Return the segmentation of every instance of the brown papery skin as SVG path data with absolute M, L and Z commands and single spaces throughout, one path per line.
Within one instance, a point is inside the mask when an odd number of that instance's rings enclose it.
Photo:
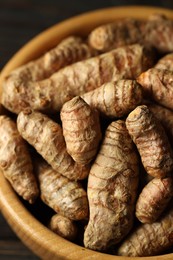
M 74 221 L 73 221 L 68 218 L 58 214 L 55 214 L 51 219 L 49 225 L 49 227 L 53 232 L 66 239 L 72 241 L 76 238 L 77 234 L 77 226 Z
M 147 46 L 151 46 L 156 48 L 160 53 L 167 53 L 173 51 L 173 21 L 165 16 L 161 14 L 152 14 L 147 20 L 143 21 L 137 20 L 130 18 L 103 25 L 96 28 L 90 33 L 89 38 L 89 44 L 97 50 L 106 51 L 110 50 L 117 47 L 135 43 L 142 43 Z
M 144 72 L 137 78 L 137 82 L 143 87 L 144 94 L 150 99 L 152 99 L 161 105 L 162 105 L 168 108 L 173 109 L 173 101 L 172 103 L 173 97 L 173 71 L 152 68 Z
M 173 21 L 165 16 L 161 14 L 154 14 L 150 16 L 146 22 L 145 29 L 144 27 L 143 34 L 143 42 L 148 45 L 155 47 L 160 53 L 165 53 L 172 52 L 173 50 Z
M 42 201 L 57 212 L 66 217 L 72 220 L 77 220 L 86 219 L 88 216 L 88 202 L 87 195 L 85 191 L 79 183 L 75 181 L 72 181 L 53 170 L 51 166 L 45 162 L 40 160 L 36 164 L 35 169 L 36 167 L 36 172 L 38 177 L 40 188 Z
M 157 117 L 159 121 L 160 121 L 164 128 L 169 139 L 169 141 L 173 148 L 173 111 L 162 106 L 155 104 L 149 104 L 148 107 L 152 113 L 153 113 L 155 117 Z
M 59 43 L 55 48 L 53 48 L 37 59 L 29 62 L 12 71 L 5 79 L 4 84 L 4 88 L 12 87 L 17 89 L 22 87 L 25 88 L 28 84 L 28 82 L 33 82 L 37 81 L 42 80 L 51 76 L 55 72 L 64 67 L 77 61 L 89 58 L 97 53 L 91 49 L 82 39 L 82 38 L 74 36 L 69 36 L 71 37 L 66 38 Z
M 64 103 L 74 97 L 83 94 L 99 87 L 104 83 L 117 80 L 123 78 L 135 79 L 138 76 L 144 71 L 153 66 L 154 61 L 153 54 L 154 56 L 153 50 L 144 48 L 143 46 L 136 44 L 118 48 L 112 51 L 83 61 L 77 62 L 64 68 L 53 74 L 50 78 L 36 82 L 29 82 L 24 86 L 16 86 L 13 84 L 7 84 L 3 87 L 2 96 L 2 104 L 9 110 L 17 114 L 22 110 L 28 107 L 47 113 L 55 113 L 60 110 Z
M 158 61 L 154 67 L 158 69 L 168 70 L 173 71 L 173 53 L 169 53 L 171 54 L 168 54 L 164 56 L 160 59 Z
M 142 33 L 142 29 L 145 23 L 145 22 L 137 20 L 130 18 L 126 19 L 124 19 L 110 23 L 103 25 L 100 26 L 96 28 L 90 33 L 89 38 L 89 44 L 94 48 L 98 50 L 103 52 L 111 50 L 118 47 L 127 45 L 137 43 L 141 41 Z
M 44 56 L 44 62 L 45 72 L 50 74 L 47 75 L 49 76 L 60 69 L 70 64 L 72 64 L 78 61 L 87 59 L 98 54 L 98 52 L 94 50 L 80 37 L 78 36 L 69 36 L 63 40 L 54 48 L 47 52 Z
M 138 157 L 133 143 L 129 135 L 125 126 L 125 121 L 120 120 L 111 123 L 107 128 L 104 139 L 95 161 L 93 164 L 89 176 L 87 193 L 88 191 L 89 206 L 90 214 L 89 221 L 84 234 L 84 243 L 85 247 L 95 250 L 101 251 L 105 251 L 110 247 L 121 241 L 128 233 L 132 229 L 134 215 L 135 201 L 137 195 L 138 179 Z
M 171 173 L 173 169 L 173 153 L 166 134 L 161 124 L 149 109 L 146 105 L 141 105 L 134 109 L 128 116 L 126 120 L 126 126 L 131 137 L 136 145 L 138 150 L 144 167 L 148 174 L 154 177 L 158 177 L 159 178 L 164 177 Z
M 17 126 L 20 133 L 24 139 L 34 147 L 37 151 L 52 167 L 56 171 L 70 179 L 77 180 L 86 178 L 88 175 L 90 167 L 86 166 L 79 165 L 73 161 L 72 157 L 67 153 L 65 141 L 63 135 L 61 126 L 43 114 L 38 112 L 34 112 L 27 110 L 29 111 L 24 111 L 19 114 L 17 120 Z
M 96 108 L 103 115 L 112 118 L 118 118 L 122 117 L 126 115 L 142 102 L 143 95 L 142 94 L 142 89 L 140 85 L 134 80 L 123 79 L 117 81 L 105 83 L 100 87 L 94 90 L 84 94 L 81 96 L 92 108 Z
M 5 177 L 10 183 L 14 189 L 22 198 L 26 200 L 30 203 L 34 203 L 39 194 L 39 190 L 37 184 L 36 179 L 33 173 L 33 168 L 31 158 L 28 149 L 27 145 L 24 140 L 20 135 L 17 129 L 16 123 L 13 120 L 6 116 L 1 115 L 0 118 L 0 167 Z
M 136 204 L 136 215 L 139 220 L 143 223 L 152 223 L 156 221 L 167 206 L 173 195 L 173 181 L 172 177 L 168 177 L 166 178 L 161 179 L 159 178 L 155 178 L 150 181 L 143 189 L 140 194 Z
M 142 224 L 129 235 L 122 243 L 118 249 L 118 255 L 124 256 L 135 257 L 140 256 L 138 257 L 147 256 L 155 256 L 160 254 L 166 250 L 173 246 L 173 209 L 170 210 L 170 211 L 165 214 L 162 218 L 155 222 L 151 224 Z
M 79 164 L 84 164 L 82 165 L 88 164 L 92 161 L 96 154 L 98 149 L 99 143 L 101 140 L 102 135 L 101 132 L 98 112 L 91 109 L 90 107 L 81 97 L 77 96 L 72 99 L 64 104 L 62 108 L 60 113 L 61 117 L 63 133 L 67 147 L 67 151 L 75 161 Z

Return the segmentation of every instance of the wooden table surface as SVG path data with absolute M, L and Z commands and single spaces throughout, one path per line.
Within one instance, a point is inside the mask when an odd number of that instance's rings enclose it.
M 165 7 L 173 10 L 173 0 L 142 0 L 138 1 L 128 0 L 95 0 L 89 1 L 71 0 L 36 0 L 38 1 L 30 0 L 0 0 L 0 71 L 14 53 L 22 47 L 21 46 L 40 32 L 54 24 L 68 18 L 84 12 L 101 8 L 122 5 L 140 5 L 151 5 Z M 26 260 L 28 259 L 33 260 L 40 259 L 27 248 L 23 244 L 16 236 L 6 222 L 6 221 L 0 213 L 0 260 L 22 260 L 20 259 Z

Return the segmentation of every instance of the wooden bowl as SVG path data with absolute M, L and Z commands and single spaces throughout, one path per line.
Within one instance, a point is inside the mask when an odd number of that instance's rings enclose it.
M 9 184 L 4 178 L 2 173 L 0 171 L 0 208 L 7 221 L 16 234 L 23 242 L 27 246 L 37 255 L 42 259 L 77 259 L 81 259 L 85 260 L 89 259 L 114 260 L 126 259 L 145 260 L 153 259 L 152 257 L 137 257 L 133 258 L 129 257 L 122 257 L 104 254 L 83 248 L 60 237 L 52 232 L 35 217 L 30 210 L 26 203 L 24 204 L 18 197 Z M 14 55 L 4 68 L 0 76 L 0 87 L 2 84 L 3 78 L 13 69 L 39 56 L 44 52 L 57 44 L 59 41 L 65 37 L 73 34 L 86 35 L 95 27 L 101 24 L 112 21 L 116 19 L 127 17 L 132 17 L 140 19 L 144 19 L 148 16 L 154 13 L 162 13 L 173 19 L 173 12 L 165 9 L 152 7 L 138 7 L 134 6 L 132 7 L 120 7 L 103 9 L 87 13 L 67 20 L 54 26 L 40 34 L 23 47 L 16 55 Z M 161 260 L 162 259 L 169 260 L 173 259 L 173 253 L 165 255 L 154 257 L 154 259 Z M 39 213 L 44 215 L 44 211 Z

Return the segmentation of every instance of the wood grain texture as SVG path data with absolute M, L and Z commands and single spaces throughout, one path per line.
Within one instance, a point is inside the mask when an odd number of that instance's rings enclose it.
M 0 231 L 1 229 L 0 236 L 0 259 L 5 260 L 18 260 L 22 259 L 31 260 L 35 260 L 40 259 L 35 255 L 23 244 L 19 238 L 17 238 L 15 234 L 6 222 L 6 221 L 2 215 L 1 213 L 0 216 Z
M 76 246 L 72 243 L 68 242 L 49 231 L 39 220 L 39 214 L 34 212 L 30 213 L 26 205 L 21 202 L 0 172 L 0 208 L 8 223 L 17 235 L 23 242 L 20 242 L 8 226 L 4 227 L 4 220 L 0 218 L 0 260 L 21 259 L 46 259 L 50 258 L 55 259 L 82 259 L 86 260 L 93 259 L 119 259 L 119 257 L 105 255 Z M 89 1 L 84 1 L 76 0 L 69 2 L 68 0 L 58 1 L 47 1 L 43 0 L 38 1 L 20 0 L 0 0 L 0 49 L 1 53 L 0 66 L 0 71 L 11 57 L 17 51 L 33 37 L 47 28 L 67 18 L 87 11 L 105 7 L 109 7 L 117 5 L 134 4 L 139 4 L 137 1 L 118 1 L 114 0 L 110 1 L 101 0 Z M 17 53 L 12 60 L 8 63 L 0 77 L 0 85 L 4 76 L 8 74 L 12 69 L 35 57 L 37 57 L 46 50 L 53 46 L 62 38 L 70 33 L 75 32 L 87 34 L 94 26 L 112 20 L 116 17 L 129 16 L 129 14 L 138 18 L 144 18 L 149 14 L 153 13 L 154 9 L 124 8 L 119 9 L 109 9 L 100 11 L 89 16 L 85 15 L 80 18 L 76 18 L 72 20 L 63 22 L 60 26 L 53 26 L 50 30 L 34 39 Z M 163 6 L 173 8 L 173 4 L 171 0 L 169 1 L 140 1 L 141 4 Z M 173 259 L 173 254 L 155 257 L 156 260 L 166 259 L 170 260 Z M 173 18 L 173 14 L 171 10 L 164 10 L 157 9 L 158 12 L 161 11 Z M 33 253 L 23 245 L 23 243 L 33 251 Z M 142 260 L 143 258 L 135 258 L 135 260 Z M 145 258 L 146 260 L 152 258 Z

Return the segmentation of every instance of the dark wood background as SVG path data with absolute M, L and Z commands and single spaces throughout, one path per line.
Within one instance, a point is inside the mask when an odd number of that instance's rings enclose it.
M 19 50 L 25 43 L 45 29 L 63 20 L 81 13 L 101 8 L 114 6 L 127 5 L 148 5 L 165 7 L 173 10 L 173 0 L 135 0 L 137 1 L 129 0 L 86 0 L 61 0 L 21 0 L 0 0 L 0 71 L 15 52 Z M 6 221 L 0 213 L 0 260 L 34 260 L 39 259 L 28 249 L 22 243 L 16 236 L 6 222 Z

